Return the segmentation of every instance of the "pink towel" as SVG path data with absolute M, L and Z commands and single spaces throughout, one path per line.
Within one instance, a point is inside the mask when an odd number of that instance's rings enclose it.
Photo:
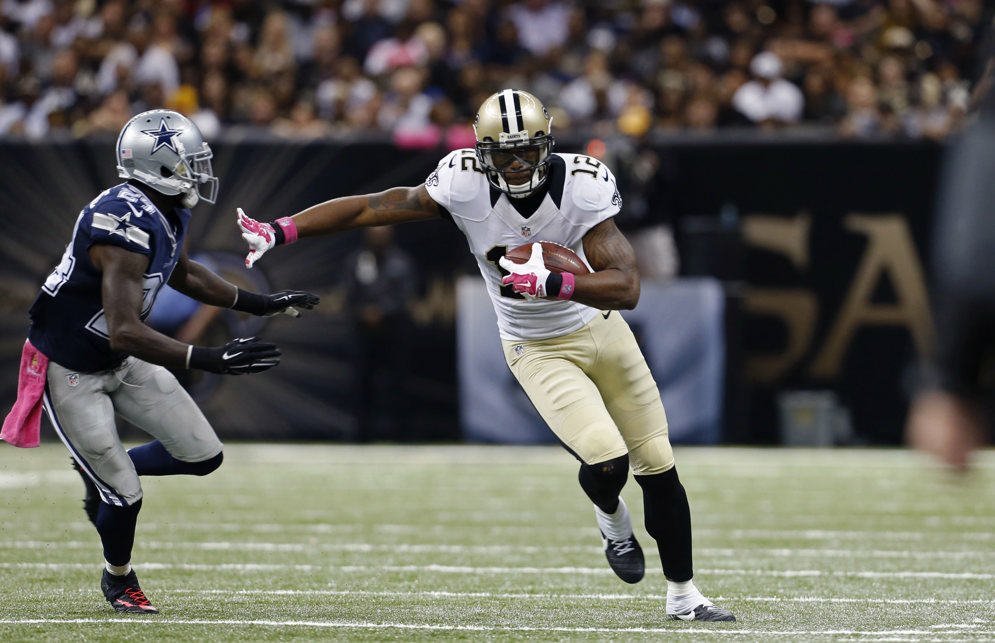
M 25 341 L 20 366 L 17 399 L 11 411 L 4 420 L 0 438 L 16 447 L 40 447 L 40 427 L 42 408 L 42 402 L 49 359 L 37 350 L 29 341 Z

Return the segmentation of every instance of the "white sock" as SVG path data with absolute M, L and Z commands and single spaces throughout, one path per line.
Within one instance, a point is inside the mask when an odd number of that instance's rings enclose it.
M 684 582 L 679 582 L 668 580 L 667 579 L 668 589 L 668 595 L 672 594 L 676 596 L 694 592 L 698 592 L 693 580 L 691 580 Z
M 684 582 L 677 582 L 668 580 L 668 587 L 666 608 L 667 614 L 682 614 L 690 611 L 701 605 L 713 605 L 700 591 L 691 580 Z
M 132 569 L 130 562 L 122 566 L 116 566 L 109 563 L 105 561 L 105 568 L 110 574 L 118 576 L 124 576 L 130 573 Z
M 613 541 L 620 541 L 625 540 L 631 537 L 633 533 L 631 522 L 631 518 L 626 505 L 623 499 L 619 497 L 619 506 L 613 514 L 607 514 L 598 507 L 594 506 L 596 517 L 599 527 L 606 538 Z

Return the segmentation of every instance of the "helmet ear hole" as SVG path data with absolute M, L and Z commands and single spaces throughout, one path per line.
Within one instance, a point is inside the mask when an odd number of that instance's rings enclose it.
M 165 178 L 169 178 L 169 177 L 173 176 L 173 172 L 169 170 L 166 166 L 160 166 L 160 175 Z

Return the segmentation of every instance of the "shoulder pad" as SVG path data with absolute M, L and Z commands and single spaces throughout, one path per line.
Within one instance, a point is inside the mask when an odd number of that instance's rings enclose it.
M 158 211 L 143 193 L 128 186 L 118 189 L 112 189 L 93 202 L 90 207 L 90 236 L 93 241 L 118 245 L 143 254 L 150 252 L 150 240 L 152 235 L 161 228 Z
M 477 160 L 475 151 L 471 148 L 457 149 L 444 157 L 436 169 L 426 180 L 426 188 L 432 198 L 445 207 L 450 208 L 453 204 L 466 203 L 476 198 L 487 185 L 486 177 Z
M 615 177 L 606 164 L 594 158 L 582 155 L 573 155 L 574 158 L 567 158 L 567 170 L 572 176 L 572 194 L 574 205 L 581 210 L 612 215 L 616 214 L 620 211 L 622 201 L 617 186 Z

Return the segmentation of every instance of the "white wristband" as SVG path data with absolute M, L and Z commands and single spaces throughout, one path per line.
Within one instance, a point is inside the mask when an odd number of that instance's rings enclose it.
M 188 345 L 185 362 L 185 368 L 188 369 L 190 368 L 190 362 L 193 346 L 194 345 Z

